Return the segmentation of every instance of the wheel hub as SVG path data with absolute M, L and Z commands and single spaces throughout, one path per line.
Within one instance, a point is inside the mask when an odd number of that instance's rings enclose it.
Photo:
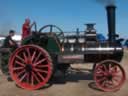
M 108 77 L 108 80 L 112 80 L 113 76 L 112 78 L 112 75 L 108 75 L 107 79 Z
M 33 69 L 31 64 L 27 64 L 25 68 L 27 72 L 31 72 L 32 70 Z

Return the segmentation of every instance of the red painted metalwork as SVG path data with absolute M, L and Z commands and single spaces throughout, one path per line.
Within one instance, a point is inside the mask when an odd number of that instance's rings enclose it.
M 16 50 L 11 56 L 10 60 L 9 61 L 9 69 L 12 79 L 15 81 L 17 85 L 25 89 L 32 90 L 38 89 L 42 87 L 47 83 L 50 78 L 52 74 L 52 63 L 50 57 L 46 51 L 42 48 L 38 46 L 34 45 L 27 45 L 23 46 L 17 49 Z
M 126 78 L 125 73 L 121 65 L 119 65 L 119 63 L 113 60 L 107 60 L 103 61 L 98 64 L 97 65 L 94 71 L 94 79 L 96 83 L 97 87 L 104 91 L 115 91 L 119 89 L 120 89 L 120 88 L 123 84 Z

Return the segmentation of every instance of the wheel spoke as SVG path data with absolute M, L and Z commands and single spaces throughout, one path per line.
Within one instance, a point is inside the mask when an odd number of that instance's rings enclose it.
M 25 49 L 27 50 L 28 58 L 30 59 L 31 58 L 30 53 L 30 52 L 29 48 Z
M 44 79 L 43 75 L 41 75 L 38 71 L 37 73 L 38 75 L 44 82 L 45 78 Z
M 104 66 L 100 65 L 95 69 L 99 72 L 103 72 L 104 70 L 103 71 L 103 67 Z
M 23 80 L 27 75 L 29 73 L 25 73 L 20 79 L 19 81 L 22 82 L 20 81 L 24 81 Z
M 117 74 L 115 74 L 114 73 L 113 78 L 122 78 L 122 76 Z
M 34 62 L 35 64 L 41 55 L 41 52 L 40 51 Z
M 107 82 L 108 87 L 109 86 L 113 86 L 114 84 L 114 82 L 110 80 Z
M 109 82 L 108 80 L 105 84 L 105 88 L 107 88 L 111 89 L 115 86 L 114 82 L 109 80 Z
M 16 58 L 17 58 L 23 62 L 25 63 L 25 60 L 19 56 L 17 54 Z
M 98 80 L 96 81 L 99 82 L 107 80 L 106 79 L 106 77 L 104 77 Z
M 47 59 L 45 58 L 43 59 L 42 59 L 39 61 L 33 64 L 34 65 L 36 66 L 37 65 L 45 61 Z
M 31 76 L 31 84 L 33 87 L 34 83 L 34 78 L 32 74 Z
M 101 86 L 105 87 L 106 83 L 105 81 L 101 83 Z
M 13 69 L 14 71 L 23 69 L 23 67 L 14 67 Z
M 110 63 L 109 66 L 109 72 L 112 68 L 112 65 Z
M 96 72 L 96 77 L 97 75 L 98 74 L 106 75 L 107 74 L 104 70 L 100 69 L 102 70 L 98 70 L 98 72 Z
M 40 80 L 39 79 L 33 71 L 32 73 L 33 77 L 37 80 L 38 83 L 40 83 Z
M 15 63 L 16 63 L 21 66 L 24 67 L 25 67 L 25 64 L 20 62 L 16 60 Z
M 103 67 L 106 73 L 107 72 L 108 73 L 107 67 L 104 63 L 103 66 Z
M 119 82 L 120 81 L 119 78 L 117 78 L 113 77 L 113 79 L 114 81 Z
M 25 53 L 26 52 L 23 52 L 23 56 L 26 63 L 27 62 L 27 58 L 28 58 Z
M 17 72 L 17 75 L 18 77 L 25 72 L 25 69 L 21 70 L 23 71 Z
M 114 66 L 112 69 L 114 73 L 116 73 L 120 72 L 120 69 L 119 71 L 117 66 Z
M 43 64 L 41 65 L 37 65 L 36 67 L 40 68 L 44 68 L 50 66 L 47 64 Z
M 29 75 L 30 77 L 29 72 L 28 74 L 27 72 L 26 80 L 29 84 Z
M 48 71 L 35 68 L 33 69 L 37 72 L 46 73 L 47 75 Z
M 113 86 L 117 86 L 119 83 L 119 82 L 113 79 L 112 78 Z
M 37 56 L 34 55 L 36 55 L 36 51 L 34 51 L 32 55 L 31 60 L 33 63 L 33 59 Z

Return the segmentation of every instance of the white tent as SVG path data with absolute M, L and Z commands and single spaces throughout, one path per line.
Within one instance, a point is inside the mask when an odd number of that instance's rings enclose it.
M 0 37 L 0 41 L 1 40 L 5 39 L 5 37 Z
M 15 35 L 11 38 L 16 41 L 21 41 L 21 35 Z M 5 36 L 1 36 L 0 39 L 1 40 L 5 39 Z
M 21 41 L 21 35 L 16 35 L 11 38 L 16 41 Z

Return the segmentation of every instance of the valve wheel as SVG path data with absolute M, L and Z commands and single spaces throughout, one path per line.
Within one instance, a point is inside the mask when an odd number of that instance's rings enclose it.
M 111 92 L 111 91 L 115 91 L 121 88 L 121 87 L 124 83 L 125 79 L 126 79 L 125 72 L 121 65 L 119 65 L 119 63 L 113 60 L 106 60 L 102 62 L 101 62 L 98 64 L 97 65 L 94 71 L 94 79 L 96 83 L 97 87 L 104 91 Z
M 10 74 L 12 78 L 16 83 L 16 84 L 22 88 L 30 90 L 33 90 L 38 89 L 42 87 L 47 83 L 51 76 L 52 72 L 52 63 L 50 57 L 46 51 L 42 48 L 38 46 L 34 45 L 26 45 L 24 46 L 23 46 L 17 49 L 16 50 L 11 56 L 9 60 L 9 68 Z

